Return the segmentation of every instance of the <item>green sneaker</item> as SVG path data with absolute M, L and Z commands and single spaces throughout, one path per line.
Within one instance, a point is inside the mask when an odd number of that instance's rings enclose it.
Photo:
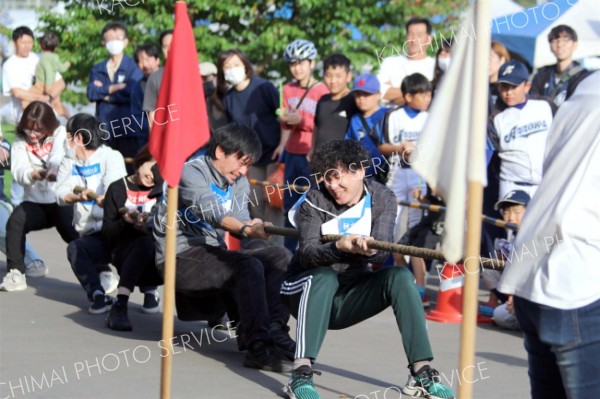
M 319 371 L 312 370 L 310 366 L 302 366 L 292 371 L 290 378 L 287 384 L 283 389 L 290 399 L 321 399 L 314 387 L 313 378 L 313 374 L 322 375 Z
M 423 366 L 415 375 L 411 375 L 406 385 L 402 389 L 402 393 L 411 397 L 419 398 L 438 399 L 454 399 L 455 395 L 452 389 L 442 384 L 438 371 L 427 366 Z

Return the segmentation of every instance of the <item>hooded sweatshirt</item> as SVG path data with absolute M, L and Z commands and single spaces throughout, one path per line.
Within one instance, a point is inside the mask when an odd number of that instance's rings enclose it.
M 24 201 L 28 201 L 43 204 L 50 204 L 56 202 L 55 192 L 54 192 L 56 184 L 45 179 L 36 181 L 31 178 L 31 173 L 37 169 L 48 169 L 49 173 L 53 174 L 57 174 L 61 161 L 64 157 L 64 144 L 66 137 L 66 131 L 63 126 L 59 126 L 52 135 L 47 137 L 43 142 L 34 144 L 29 144 L 25 138 L 20 134 L 16 136 L 11 151 L 11 171 L 14 181 L 24 186 Z
M 99 195 L 104 195 L 111 183 L 127 175 L 123 156 L 118 152 L 102 144 L 87 160 L 83 161 L 69 157 L 65 157 L 60 165 L 55 191 L 58 204 L 62 206 L 69 205 L 63 200 L 66 195 L 73 192 L 74 186 L 81 186 L 94 191 Z M 103 209 L 97 205 L 96 201 L 88 201 L 84 202 L 77 202 L 74 206 L 74 216 L 73 225 L 81 236 L 92 234 L 101 231 L 103 218 Z

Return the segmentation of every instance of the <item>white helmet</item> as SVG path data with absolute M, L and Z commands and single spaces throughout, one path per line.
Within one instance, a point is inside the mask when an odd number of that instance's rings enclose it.
M 291 43 L 287 46 L 284 52 L 283 58 L 286 63 L 290 63 L 305 60 L 315 60 L 318 54 L 317 50 L 315 46 L 312 42 L 306 40 L 298 39 Z

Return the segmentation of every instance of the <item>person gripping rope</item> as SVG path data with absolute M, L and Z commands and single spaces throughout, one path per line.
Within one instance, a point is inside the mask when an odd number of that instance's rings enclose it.
M 389 267 L 370 272 L 369 264 L 383 262 L 389 254 L 369 249 L 368 242 L 374 240 L 392 241 L 397 205 L 393 192 L 383 185 L 365 177 L 364 160 L 370 157 L 370 153 L 354 140 L 329 141 L 316 149 L 311 160 L 311 171 L 323 179 L 320 184 L 307 192 L 291 214 L 300 234 L 300 247 L 291 262 L 281 292 L 283 300 L 297 320 L 297 346 L 292 374 L 284 390 L 291 399 L 319 399 L 314 386 L 312 365 L 316 360 L 328 329 L 345 329 L 371 317 L 391 306 L 395 315 L 410 369 L 409 381 L 402 389 L 404 394 L 413 397 L 454 398 L 452 390 L 442 384 L 438 372 L 429 365 L 433 357 L 420 298 L 411 273 L 404 267 Z M 324 234 L 343 234 L 339 241 L 322 243 L 321 239 Z

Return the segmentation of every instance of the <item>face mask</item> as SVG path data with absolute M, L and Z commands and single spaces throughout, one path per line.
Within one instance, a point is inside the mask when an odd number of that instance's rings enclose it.
M 78 159 L 76 157 L 76 150 L 74 145 L 72 148 L 68 145 L 68 141 L 70 140 L 65 140 L 64 143 L 64 148 L 65 156 L 70 159 L 74 160 Z
M 447 58 L 442 58 L 438 59 L 438 64 L 440 68 L 443 72 L 446 72 L 448 69 L 451 62 L 451 58 L 449 57 Z
M 105 44 L 105 46 L 108 51 L 111 55 L 117 55 L 122 53 L 124 49 L 125 45 L 125 44 L 124 40 L 111 40 Z
M 242 82 L 246 79 L 246 75 L 245 68 L 242 66 L 238 67 L 235 67 L 224 71 L 224 77 L 227 82 L 234 86 Z

